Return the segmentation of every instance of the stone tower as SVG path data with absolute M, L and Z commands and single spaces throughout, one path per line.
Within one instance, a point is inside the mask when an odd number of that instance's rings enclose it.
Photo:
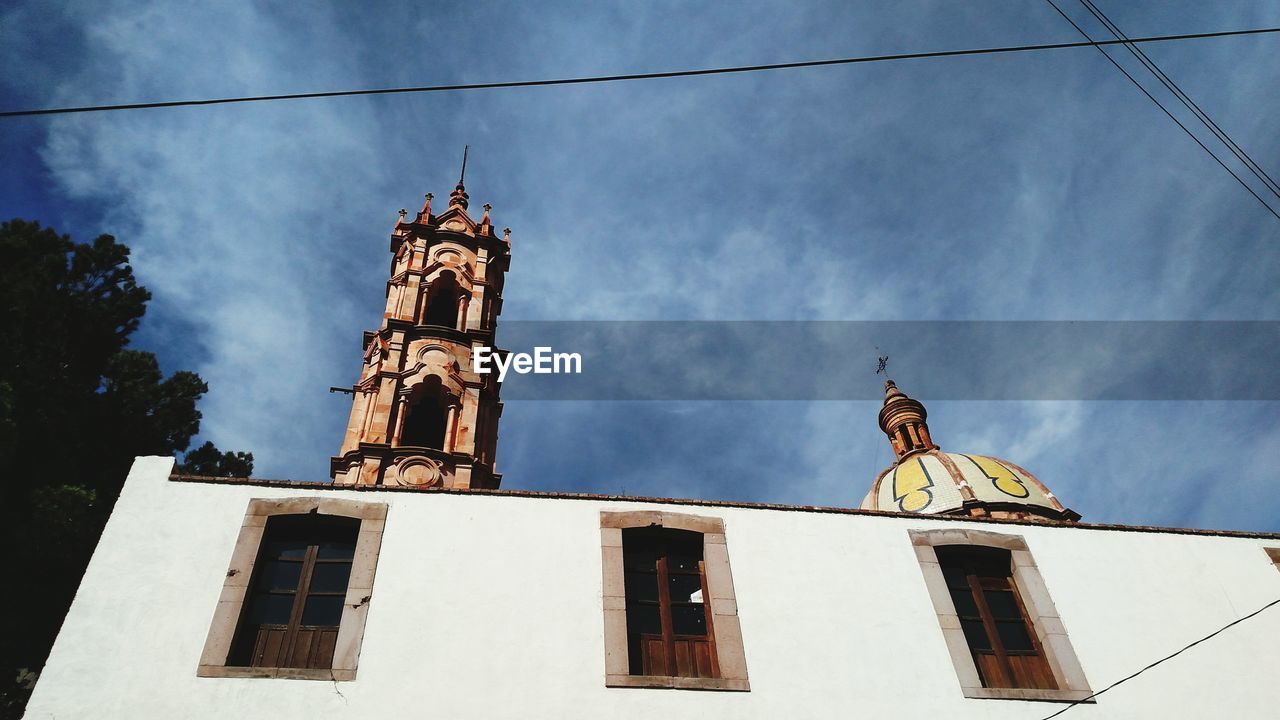
M 471 356 L 476 347 L 491 347 L 502 302 L 503 280 L 510 261 L 510 229 L 496 237 L 486 204 L 479 222 L 468 216 L 468 196 L 463 183 L 467 158 L 464 153 L 462 174 L 445 210 L 433 215 L 429 193 L 421 211 L 410 222 L 404 209 L 392 232 L 389 246 L 393 256 L 382 328 L 364 334 L 364 365 L 354 389 L 352 410 L 339 454 L 331 459 L 331 473 L 336 485 L 397 485 L 484 488 L 499 488 L 501 477 L 494 469 L 498 422 L 502 411 L 496 373 L 474 374 Z

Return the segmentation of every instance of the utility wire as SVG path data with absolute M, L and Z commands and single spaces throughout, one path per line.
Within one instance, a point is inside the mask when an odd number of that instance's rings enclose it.
M 1275 605 L 1280 604 L 1280 598 L 1272 601 L 1255 611 L 1231 622 L 1219 629 L 1148 665 L 1126 677 L 1087 697 L 1073 702 L 1057 711 L 1047 716 L 1042 720 L 1050 720 L 1064 713 L 1073 707 L 1097 697 L 1117 686 L 1134 678 L 1149 670 L 1214 637 L 1232 627 L 1256 616 Z
M 1098 42 L 1093 44 L 1114 67 L 1118 70 L 1151 101 L 1158 107 L 1225 170 L 1251 195 L 1280 221 L 1280 214 L 1274 209 L 1232 170 L 1196 136 L 1110 55 L 1102 45 L 1115 44 L 1111 42 Z M 1053 0 L 1045 0 L 1084 37 L 1092 41 L 1091 36 L 1065 13 Z
M 1125 48 L 1161 81 L 1163 85 L 1215 135 L 1267 188 L 1276 198 L 1280 200 L 1280 185 L 1246 152 L 1174 81 L 1139 47 L 1126 44 Z M 1079 0 L 1084 7 L 1108 28 L 1112 35 L 1118 39 L 1127 40 L 1126 34 L 1091 0 Z
M 1141 43 L 1279 33 L 1280 27 L 1143 37 L 1119 40 L 1056 43 L 911 53 L 706 69 L 555 79 L 336 91 L 205 99 L 3 111 L 0 118 L 208 105 L 336 97 L 551 86 L 714 75 L 917 59 L 1013 53 L 1132 43 Z

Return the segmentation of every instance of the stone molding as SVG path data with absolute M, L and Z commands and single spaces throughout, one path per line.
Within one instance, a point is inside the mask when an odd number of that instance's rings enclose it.
M 1053 701 L 1080 703 L 1089 701 L 1093 694 L 1043 579 L 1023 537 L 977 530 L 960 529 L 908 530 L 948 650 L 956 670 L 963 695 L 969 698 Z M 1011 551 L 1013 582 L 1023 602 L 1059 689 L 991 688 L 983 686 L 950 595 L 934 547 L 946 545 L 972 545 L 1000 548 Z
M 388 507 L 385 503 L 363 502 L 335 498 L 301 497 L 300 498 L 250 499 L 197 670 L 197 676 L 216 678 L 280 678 L 343 681 L 354 680 L 365 626 Z M 241 615 L 268 518 L 272 516 L 315 513 L 359 519 L 360 527 L 331 669 L 229 667 L 226 663 Z
M 601 535 L 605 656 L 605 686 L 612 687 L 749 691 L 745 653 L 730 565 L 723 519 L 661 511 L 641 511 L 619 512 L 601 511 Z M 716 660 L 721 674 L 716 678 L 689 678 L 669 676 L 639 676 L 630 674 L 627 638 L 622 529 L 654 526 L 698 532 L 703 535 L 703 557 L 711 610 Z

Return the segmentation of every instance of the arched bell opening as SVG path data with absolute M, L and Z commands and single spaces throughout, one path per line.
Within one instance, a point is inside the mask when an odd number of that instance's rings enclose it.
M 457 405 L 454 399 L 442 386 L 440 378 L 432 376 L 414 388 L 410 395 L 402 397 L 400 431 L 397 435 L 397 446 L 423 447 L 448 452 L 452 443 L 452 427 L 456 417 Z
M 461 304 L 463 293 L 453 272 L 446 271 L 430 283 L 421 320 L 421 324 L 458 329 Z

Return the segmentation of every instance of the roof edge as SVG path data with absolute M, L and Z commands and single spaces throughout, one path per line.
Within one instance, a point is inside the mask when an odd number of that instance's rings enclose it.
M 1242 531 L 1076 522 L 1059 524 L 1025 520 L 911 513 L 844 507 L 799 505 L 695 499 L 541 491 L 371 485 L 336 485 L 332 483 L 250 478 L 212 477 L 172 473 L 168 481 L 178 482 L 295 489 L 370 492 L 402 492 L 432 494 L 477 495 L 541 499 L 585 500 L 680 505 L 869 516 L 887 518 L 919 519 L 1037 527 L 1175 534 L 1280 540 L 1280 532 Z

